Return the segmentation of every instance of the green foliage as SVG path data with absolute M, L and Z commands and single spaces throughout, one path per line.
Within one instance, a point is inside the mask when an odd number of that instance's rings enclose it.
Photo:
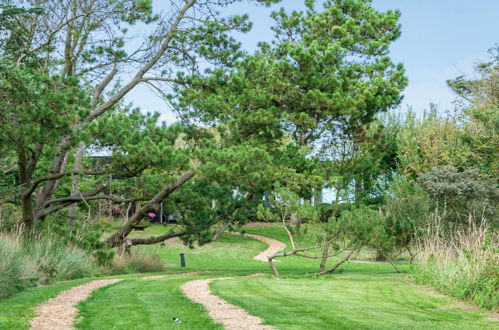
M 343 246 L 349 246 L 353 249 L 359 249 L 363 247 L 380 245 L 384 243 L 384 229 L 385 217 L 380 211 L 364 206 L 359 206 L 359 207 L 344 211 L 341 215 L 338 220 L 335 219 L 329 222 L 326 229 L 330 237 L 336 237 L 338 242 L 344 241 Z
M 79 278 L 93 275 L 100 272 L 92 256 L 87 252 L 74 246 L 62 243 L 57 237 L 46 237 L 30 241 L 25 240 L 12 234 L 0 234 L 0 299 L 1 299 L 30 287 L 40 284 L 46 284 L 58 281 Z
M 0 120 L 0 144 L 3 148 L 10 145 L 10 150 L 15 150 L 19 157 L 28 157 L 30 151 L 35 149 L 36 144 L 47 144 L 46 148 L 50 148 L 51 144 L 62 136 L 73 136 L 71 127 L 75 122 L 88 115 L 88 98 L 81 90 L 75 78 L 62 79 L 56 76 L 51 77 L 32 69 L 17 66 L 4 58 L 0 58 L 0 90 L 1 104 L 3 111 Z
M 430 212 L 429 198 L 422 188 L 418 185 L 402 177 L 400 177 L 392 183 L 390 187 L 390 194 L 387 199 L 385 210 L 387 216 L 386 221 L 386 232 L 393 241 L 392 249 L 399 250 L 410 248 L 415 241 L 421 229 L 428 223 L 428 219 Z
M 55 237 L 59 237 L 60 241 L 64 244 L 78 247 L 86 251 L 94 257 L 99 265 L 106 265 L 114 258 L 114 252 L 106 243 L 101 240 L 102 234 L 109 227 L 104 223 L 94 222 L 96 223 L 77 222 L 70 226 L 65 223 L 58 223 L 55 221 L 51 221 L 50 227 L 47 231 L 51 233 Z
M 480 174 L 477 170 L 471 169 L 460 171 L 453 167 L 445 167 L 441 168 L 435 168 L 428 172 L 421 174 L 418 179 L 419 183 L 423 186 L 431 199 L 433 208 L 445 222 L 463 223 L 467 223 L 470 217 L 482 220 L 488 219 L 494 221 L 497 214 L 497 206 L 499 202 L 499 191 L 496 186 L 496 182 L 488 175 Z
M 245 58 L 231 70 L 220 69 L 209 72 L 208 76 L 189 76 L 187 88 L 179 91 L 181 95 L 179 105 L 187 115 L 218 126 L 228 141 L 253 141 L 258 144 L 264 141 L 280 139 L 285 136 L 301 146 L 315 142 L 324 131 L 341 123 L 351 128 L 372 121 L 375 114 L 394 106 L 400 101 L 400 91 L 406 84 L 402 65 L 394 65 L 387 56 L 388 45 L 399 36 L 398 13 L 393 12 L 381 13 L 374 10 L 366 1 L 327 1 L 323 11 L 294 12 L 289 14 L 282 10 L 273 14 L 276 24 L 274 28 L 276 39 L 272 44 L 261 44 L 257 54 Z
M 433 230 L 427 232 L 420 240 L 418 248 L 417 262 L 413 267 L 412 272 L 417 281 L 434 286 L 442 292 L 464 299 L 470 300 L 484 308 L 493 309 L 499 307 L 499 302 L 497 293 L 499 289 L 499 254 L 497 248 L 499 237 L 497 232 L 483 222 L 478 224 L 472 224 L 467 228 L 456 230 L 450 235 L 442 235 L 446 229 L 435 225 Z
M 142 253 L 134 253 L 130 256 L 114 256 L 111 262 L 107 264 L 106 268 L 106 272 L 113 274 L 132 274 L 137 273 L 160 272 L 165 270 L 165 265 L 164 263 L 157 254 L 146 253 Z

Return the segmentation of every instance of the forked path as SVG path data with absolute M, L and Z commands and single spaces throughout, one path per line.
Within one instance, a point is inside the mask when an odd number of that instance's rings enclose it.
M 60 330 L 75 329 L 74 326 L 78 312 L 77 304 L 90 296 L 93 291 L 108 285 L 121 281 L 123 279 L 110 279 L 108 280 L 96 280 L 67 290 L 60 293 L 56 296 L 39 305 L 36 309 L 36 315 L 30 322 L 30 329 L 35 330 Z M 182 290 L 188 298 L 205 306 L 210 316 L 217 322 L 223 324 L 226 329 L 233 330 L 257 330 L 274 329 L 274 327 L 261 324 L 262 320 L 255 316 L 249 314 L 240 307 L 231 304 L 212 294 L 209 288 L 209 283 L 215 280 L 226 280 L 234 277 L 226 277 L 189 281 L 182 286 Z M 248 234 L 243 235 L 268 244 L 268 248 L 252 258 L 255 260 L 266 262 L 268 257 L 284 249 L 286 245 L 280 241 L 260 235 Z M 144 277 L 144 279 L 151 279 L 167 277 L 169 275 L 161 275 L 157 276 Z M 196 275 L 199 273 L 184 273 L 172 275 Z M 250 276 L 260 276 L 263 274 L 255 274 Z M 242 234 L 238 233 L 233 232 L 233 234 Z
M 61 292 L 55 297 L 48 300 L 36 307 L 36 316 L 30 322 L 30 329 L 35 330 L 62 330 L 75 329 L 74 324 L 76 320 L 78 312 L 77 304 L 82 301 L 88 298 L 93 291 L 103 287 L 124 280 L 122 279 L 111 279 L 107 280 L 95 280 L 72 288 Z M 164 278 L 169 276 L 188 275 L 196 275 L 199 273 L 186 273 L 167 275 L 162 275 L 143 277 L 137 279 L 151 279 Z
M 276 329 L 272 326 L 266 325 L 262 325 L 262 320 L 258 317 L 249 314 L 242 308 L 229 303 L 215 295 L 212 294 L 210 290 L 209 285 L 212 281 L 233 279 L 235 277 L 226 277 L 222 278 L 218 278 L 195 280 L 184 283 L 181 288 L 186 296 L 193 301 L 202 304 L 207 310 L 209 315 L 215 322 L 223 325 L 226 330 L 261 330 Z M 264 276 L 262 274 L 254 274 L 246 277 Z

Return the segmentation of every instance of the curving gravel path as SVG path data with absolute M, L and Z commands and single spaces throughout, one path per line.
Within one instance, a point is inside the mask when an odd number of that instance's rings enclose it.
M 239 234 L 243 236 L 249 237 L 263 242 L 267 244 L 268 248 L 257 255 L 252 259 L 260 261 L 267 262 L 269 257 L 280 251 L 284 250 L 287 246 L 283 242 L 264 236 L 246 233 L 244 234 L 237 232 L 231 232 L 234 234 Z
M 75 329 L 73 325 L 77 320 L 78 309 L 76 307 L 78 303 L 88 298 L 93 291 L 105 286 L 124 280 L 122 279 L 110 279 L 108 280 L 95 280 L 73 288 L 60 292 L 56 297 L 52 298 L 37 306 L 36 311 L 36 315 L 30 322 L 30 329 L 35 330 L 62 330 Z M 198 275 L 200 272 L 189 272 L 189 273 L 149 276 L 137 278 L 135 279 L 154 279 L 163 278 L 171 276 L 181 276 Z
M 78 310 L 76 306 L 79 302 L 84 300 L 95 290 L 108 285 L 121 281 L 121 279 L 112 279 L 110 280 L 96 280 L 70 289 L 59 293 L 56 297 L 52 298 L 41 304 L 36 309 L 36 314 L 37 316 L 30 321 L 30 329 L 35 330 L 51 330 L 74 329 L 73 324 L 75 323 Z
M 209 285 L 212 281 L 233 279 L 235 277 L 225 277 L 221 278 L 218 278 L 195 280 L 184 283 L 181 287 L 181 289 L 187 297 L 195 302 L 202 304 L 207 310 L 209 315 L 215 322 L 223 325 L 226 330 L 265 330 L 276 329 L 272 326 L 266 325 L 262 325 L 262 320 L 258 317 L 248 314 L 245 310 L 238 306 L 233 305 L 215 295 L 212 294 Z M 263 274 L 254 274 L 245 277 L 265 276 Z
M 73 325 L 76 321 L 78 310 L 76 306 L 80 302 L 88 298 L 93 291 L 102 287 L 124 280 L 122 279 L 110 279 L 108 280 L 96 280 L 67 290 L 60 293 L 56 296 L 39 305 L 36 309 L 36 315 L 30 322 L 30 329 L 35 330 L 60 330 L 75 329 Z M 240 307 L 231 304 L 212 294 L 209 288 L 209 283 L 216 280 L 226 280 L 234 277 L 225 277 L 190 281 L 182 285 L 182 290 L 187 297 L 196 302 L 203 304 L 206 308 L 210 316 L 217 322 L 223 324 L 226 329 L 233 330 L 261 330 L 274 329 L 274 327 L 265 325 L 261 325 L 262 320 L 255 316 L 249 314 Z M 268 244 L 268 248 L 252 258 L 255 260 L 266 262 L 268 257 L 284 249 L 286 245 L 280 241 L 260 235 L 250 234 L 243 235 Z M 145 277 L 141 279 L 150 279 L 163 278 L 168 276 L 189 275 L 196 275 L 199 273 L 182 273 L 184 274 L 161 275 Z M 264 274 L 254 274 L 249 277 L 261 276 Z M 235 232 L 232 234 L 243 234 Z

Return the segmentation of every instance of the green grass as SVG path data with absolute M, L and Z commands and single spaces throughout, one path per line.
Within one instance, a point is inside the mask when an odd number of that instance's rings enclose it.
M 88 278 L 62 282 L 57 283 L 53 285 L 26 289 L 26 290 L 6 300 L 0 302 L 0 329 L 28 329 L 28 322 L 34 315 L 34 310 L 37 305 L 55 296 L 62 291 L 87 282 L 92 280 Z
M 489 313 L 483 310 L 472 311 L 449 308 L 457 301 L 451 299 L 431 296 L 416 286 L 408 274 L 397 274 L 389 264 L 361 264 L 347 263 L 342 266 L 340 273 L 317 278 L 305 276 L 317 272 L 319 261 L 293 257 L 282 259 L 277 265 L 282 275 L 280 280 L 272 279 L 268 264 L 252 260 L 253 256 L 266 248 L 266 244 L 238 235 L 224 234 L 219 240 L 207 245 L 190 249 L 177 240 L 168 240 L 164 246 L 137 247 L 140 252 L 153 252 L 159 254 L 167 266 L 169 272 L 211 271 L 213 273 L 194 276 L 173 276 L 161 279 L 140 280 L 133 279 L 143 275 L 112 276 L 128 279 L 97 290 L 85 301 L 79 304 L 81 321 L 76 326 L 81 329 L 160 329 L 171 328 L 194 329 L 222 329 L 208 317 L 203 307 L 185 298 L 180 290 L 181 283 L 198 278 L 243 275 L 262 272 L 269 276 L 261 278 L 244 278 L 213 282 L 212 287 L 215 293 L 227 300 L 243 307 L 250 313 L 281 329 L 494 329 L 494 323 L 483 320 Z M 33 307 L 64 289 L 82 283 L 87 280 L 79 280 L 29 290 L 0 303 L 0 329 L 23 329 L 32 315 Z M 286 241 L 286 235 L 277 228 L 248 228 L 247 232 L 264 235 Z M 152 236 L 165 232 L 167 227 L 156 225 L 134 235 Z M 182 268 L 179 264 L 179 253 L 185 253 L 188 267 Z M 172 317 L 178 317 L 183 321 L 180 325 L 172 322 Z M 408 270 L 408 265 L 402 263 L 401 268 Z
M 92 294 L 90 298 L 79 304 L 80 316 L 84 319 L 75 326 L 80 329 L 167 329 L 177 327 L 185 329 L 224 329 L 219 325 L 214 323 L 205 312 L 203 306 L 193 303 L 180 292 L 180 284 L 198 277 L 177 276 L 169 278 L 149 280 L 127 280 L 100 289 Z M 182 324 L 177 324 L 172 321 L 173 316 L 182 320 Z
M 197 246 L 192 249 L 186 246 L 178 239 L 168 240 L 164 246 L 157 245 L 153 246 L 141 246 L 134 248 L 137 252 L 151 252 L 160 255 L 163 260 L 169 269 L 173 269 L 187 271 L 199 271 L 212 270 L 243 273 L 247 272 L 264 271 L 269 267 L 264 263 L 252 260 L 253 257 L 268 246 L 263 243 L 250 238 L 229 234 L 223 234 L 218 240 L 209 244 L 202 246 Z M 164 226 L 153 226 L 147 230 L 144 236 L 153 236 L 165 232 Z M 187 265 L 186 269 L 180 267 L 180 253 L 184 253 Z
M 350 272 L 322 278 L 277 280 L 269 278 L 238 279 L 213 282 L 211 286 L 214 292 L 231 303 L 241 306 L 250 313 L 261 317 L 268 323 L 280 329 L 490 329 L 497 328 L 493 324 L 482 319 L 489 314 L 484 311 L 464 311 L 460 309 L 447 309 L 455 303 L 452 299 L 434 297 L 423 293 L 402 275 L 383 273 L 367 270 L 372 265 L 363 265 L 365 273 Z

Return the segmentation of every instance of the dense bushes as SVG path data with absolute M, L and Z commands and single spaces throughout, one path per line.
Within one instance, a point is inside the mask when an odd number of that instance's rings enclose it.
M 66 280 L 95 275 L 100 271 L 93 257 L 87 252 L 75 246 L 63 244 L 59 239 L 50 236 L 46 236 L 40 239 L 32 239 L 27 241 L 18 236 L 11 234 L 0 233 L 0 299 L 20 291 L 28 287 L 35 286 L 39 284 L 47 284 L 55 281 Z
M 499 297 L 497 293 L 499 289 L 499 252 L 497 247 L 499 243 L 499 235 L 483 223 L 478 225 L 473 224 L 468 228 L 455 231 L 453 236 L 443 235 L 440 230 L 431 230 L 419 240 L 417 262 L 413 267 L 413 274 L 417 281 L 421 283 L 431 285 L 443 292 L 464 299 L 468 299 L 480 306 L 486 308 L 497 308 L 499 304 Z

